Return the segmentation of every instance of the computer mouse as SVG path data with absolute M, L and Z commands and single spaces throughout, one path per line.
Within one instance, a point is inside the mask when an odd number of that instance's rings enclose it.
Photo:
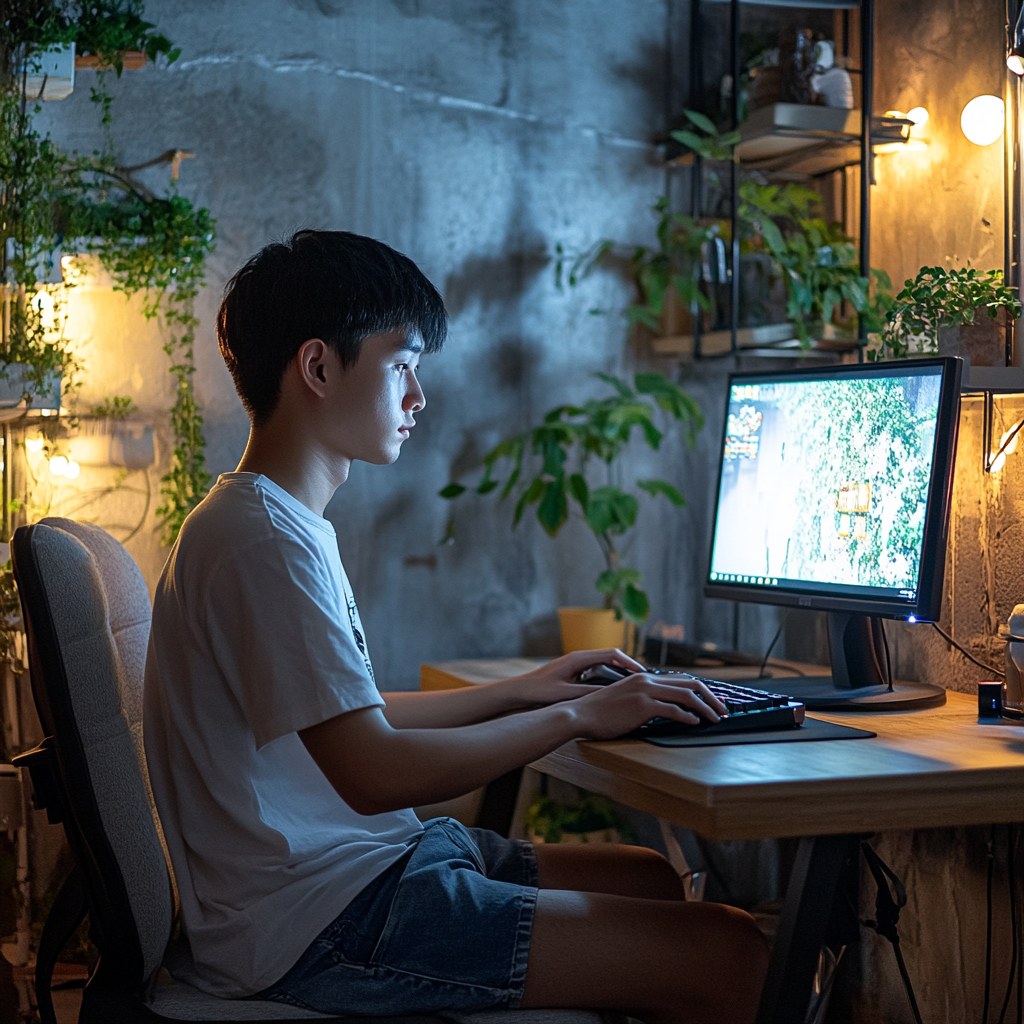
M 606 685 L 620 680 L 627 677 L 630 673 L 617 667 L 605 664 L 599 664 L 589 667 L 576 675 L 575 682 L 582 684 L 597 685 Z

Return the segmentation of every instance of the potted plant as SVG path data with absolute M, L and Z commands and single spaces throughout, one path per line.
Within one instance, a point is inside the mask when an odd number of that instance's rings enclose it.
M 714 244 L 720 233 L 718 223 L 702 225 L 687 215 L 671 211 L 667 197 L 660 197 L 651 208 L 657 217 L 657 247 L 635 246 L 627 249 L 611 240 L 602 240 L 583 252 L 572 252 L 560 243 L 556 245 L 555 276 L 558 289 L 565 284 L 575 287 L 599 265 L 613 262 L 626 265 L 638 291 L 638 299 L 626 309 L 626 318 L 631 325 L 640 324 L 661 336 L 671 336 L 689 332 L 692 319 L 711 310 L 710 299 L 700 286 L 703 249 L 708 244 Z
M 536 427 L 501 441 L 483 458 L 484 474 L 474 491 L 483 496 L 501 487 L 501 499 L 517 494 L 512 527 L 518 524 L 528 507 L 535 505 L 538 522 L 554 538 L 574 511 L 587 523 L 602 553 L 604 565 L 594 584 L 604 600 L 602 609 L 560 609 L 565 650 L 624 645 L 626 641 L 623 620 L 638 625 L 646 620 L 650 606 L 637 569 L 622 563 L 622 538 L 635 527 L 640 507 L 639 494 L 662 496 L 679 508 L 686 502 L 676 485 L 661 479 L 638 479 L 624 485 L 628 462 L 623 456 L 636 430 L 651 449 L 658 450 L 664 434 L 655 421 L 681 425 L 687 442 L 692 445 L 704 421 L 695 400 L 659 373 L 637 373 L 631 386 L 615 376 L 597 374 L 614 393 L 579 405 L 561 405 L 550 411 Z M 608 632 L 604 640 L 594 631 L 571 638 L 572 622 L 589 621 Z M 439 492 L 442 498 L 455 499 L 467 491 L 466 485 L 454 480 Z
M 531 803 L 524 816 L 524 825 L 534 843 L 567 843 L 636 842 L 635 832 L 621 816 L 613 803 L 604 797 L 578 790 L 579 798 L 575 803 L 562 803 L 542 793 Z
M 933 353 L 966 357 L 973 365 L 1006 366 L 1006 322 L 1020 316 L 1021 304 L 1013 291 L 1004 286 L 1002 270 L 980 271 L 969 265 L 963 268 L 922 267 L 914 279 L 907 281 L 888 317 L 881 335 L 881 347 L 873 354 L 874 358 L 896 358 Z
M 805 346 L 814 337 L 827 335 L 837 312 L 845 300 L 870 331 L 880 326 L 882 317 L 892 303 L 889 297 L 890 281 L 885 271 L 872 269 L 870 279 L 860 276 L 856 249 L 838 222 L 828 223 L 813 214 L 820 201 L 819 193 L 791 181 L 784 186 L 760 184 L 749 179 L 740 185 L 740 221 L 751 226 L 755 234 L 751 247 L 767 250 L 783 268 L 787 292 L 787 315 Z M 851 318 L 840 326 L 851 340 L 856 336 L 857 319 Z

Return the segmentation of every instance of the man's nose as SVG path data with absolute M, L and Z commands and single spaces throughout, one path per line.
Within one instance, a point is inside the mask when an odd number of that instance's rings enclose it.
M 414 384 L 407 393 L 405 402 L 403 404 L 405 409 L 409 411 L 416 412 L 420 411 L 425 407 L 426 403 L 425 395 L 421 386 L 417 378 L 413 377 Z

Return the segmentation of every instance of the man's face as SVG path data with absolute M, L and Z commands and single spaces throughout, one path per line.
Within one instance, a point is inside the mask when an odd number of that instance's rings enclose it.
M 415 422 L 413 414 L 424 408 L 425 398 L 416 375 L 423 344 L 417 333 L 403 329 L 368 337 L 363 341 L 357 362 L 342 371 L 336 354 L 329 352 L 334 368 L 329 408 L 332 446 L 341 456 L 374 464 L 389 464 L 397 460 L 402 446 Z

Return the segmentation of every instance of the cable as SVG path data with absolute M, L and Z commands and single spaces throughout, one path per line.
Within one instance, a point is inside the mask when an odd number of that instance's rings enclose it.
M 996 825 L 992 824 L 990 836 L 987 846 L 987 877 L 986 900 L 987 911 L 986 922 L 986 944 L 984 990 L 982 1024 L 988 1024 L 990 998 L 991 976 L 992 928 L 992 890 L 994 859 L 993 851 Z
M 958 643 L 935 622 L 930 622 L 933 627 L 951 646 L 955 648 L 965 657 L 976 665 L 984 669 L 1000 679 L 1005 678 L 1005 672 L 999 670 L 980 661 Z
M 890 656 L 890 652 L 884 622 L 880 617 L 878 621 L 881 632 L 885 654 L 888 683 L 888 692 L 893 692 L 893 676 Z
M 875 905 L 876 919 L 863 922 L 891 943 L 907 996 L 916 1024 L 922 1024 L 922 1020 L 909 974 L 902 954 L 898 932 L 898 921 L 900 912 L 907 904 L 906 888 L 889 866 L 885 864 L 865 840 L 861 842 L 861 849 L 877 886 Z
M 1015 832 L 1014 826 L 1011 822 L 1007 825 L 1008 843 L 1008 883 L 1010 899 L 1010 916 L 1012 939 L 1010 966 L 1006 990 L 998 1024 L 1003 1024 L 1011 996 L 1016 975 L 1018 952 L 1018 937 L 1017 914 L 1016 885 L 1013 852 Z
M 727 904 L 738 905 L 727 880 L 720 871 L 711 857 L 707 841 L 695 833 L 694 837 L 700 850 L 704 866 L 720 887 L 725 895 Z
M 772 666 L 779 667 L 794 675 L 802 677 L 807 675 L 807 673 L 799 669 L 792 663 L 779 660 L 769 660 L 767 664 Z
M 773 638 L 766 651 L 762 662 L 759 669 L 758 679 L 764 678 L 764 673 L 771 653 L 773 649 L 780 637 L 785 624 L 788 618 L 789 612 L 787 609 L 781 620 Z

